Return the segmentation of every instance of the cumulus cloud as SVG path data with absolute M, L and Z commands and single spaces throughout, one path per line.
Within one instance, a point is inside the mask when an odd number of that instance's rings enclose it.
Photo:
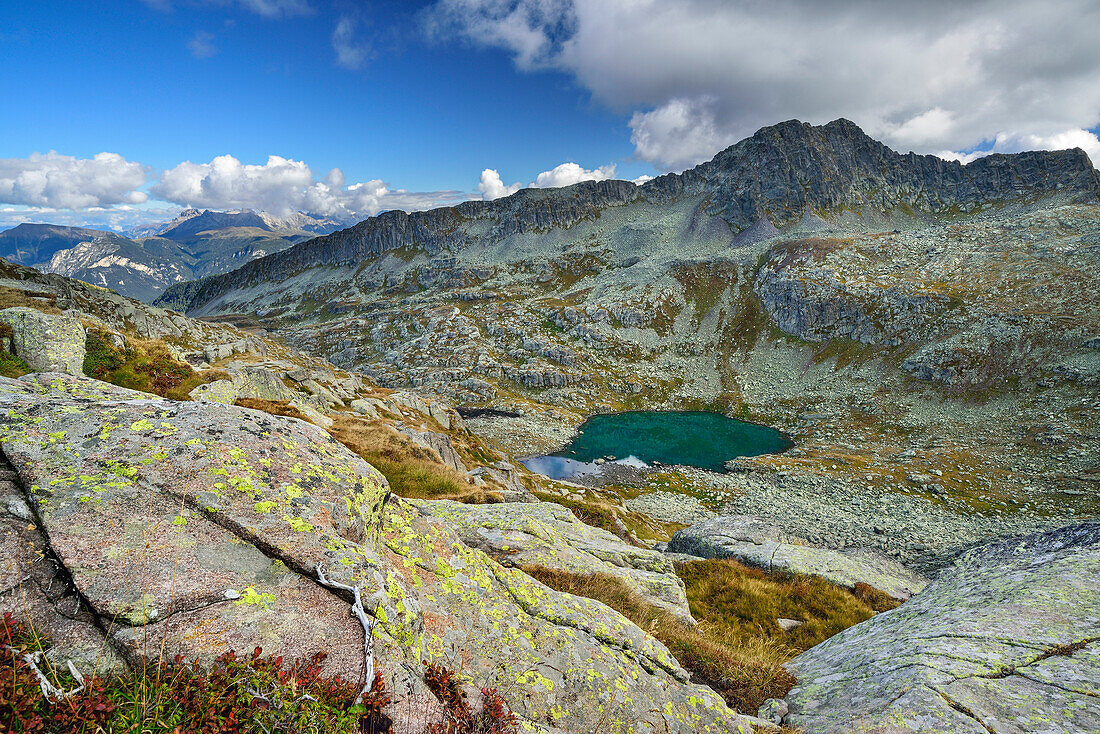
M 567 162 L 538 174 L 533 182 L 527 185 L 527 188 L 554 188 L 572 185 L 584 181 L 602 181 L 614 177 L 616 166 L 612 163 L 589 171 L 575 162 Z M 509 185 L 504 184 L 498 171 L 486 168 L 482 171 L 477 188 L 483 200 L 493 200 L 514 194 L 524 187 L 519 181 Z M 638 182 L 651 178 L 643 176 Z
M 203 59 L 213 57 L 217 52 L 217 48 L 213 45 L 214 38 L 213 34 L 203 31 L 199 31 L 188 41 L 187 46 L 192 55 L 196 58 Z
M 299 210 L 350 220 L 364 218 L 387 209 L 417 210 L 447 204 L 466 197 L 462 193 L 453 191 L 412 192 L 402 189 L 391 190 L 383 181 L 378 179 L 347 185 L 342 171 L 336 167 L 318 180 L 305 162 L 271 155 L 265 164 L 246 164 L 231 155 L 222 155 L 207 163 L 184 162 L 165 172 L 150 191 L 159 199 L 189 207 L 217 209 L 256 209 L 284 217 Z
M 914 3 L 897 0 L 775 0 L 765 3 L 748 0 L 438 0 L 424 15 L 429 32 L 437 38 L 452 38 L 509 51 L 520 69 L 554 68 L 573 75 L 598 103 L 629 116 L 637 156 L 669 171 L 704 160 L 762 126 L 794 117 L 816 123 L 846 116 L 895 148 L 924 152 L 967 150 L 993 138 L 1047 143 L 1070 131 L 1088 130 L 1100 121 L 1100 44 L 1095 43 L 1095 28 L 1100 27 L 1100 5 L 1093 0 L 976 0 L 964 4 L 945 0 Z
M 146 167 L 113 153 L 100 153 L 89 159 L 80 159 L 51 151 L 45 154 L 36 153 L 26 158 L 0 159 L 0 203 L 55 209 L 83 209 L 93 207 L 106 207 L 118 204 L 139 204 L 147 200 L 146 194 L 136 190 L 146 183 Z
M 336 61 L 338 65 L 351 70 L 358 70 L 363 66 L 369 56 L 369 48 L 357 39 L 357 20 L 349 16 L 341 16 L 336 24 L 332 37 L 332 45 L 336 55 Z
M 1087 153 L 1095 166 L 1100 167 L 1100 138 L 1093 132 L 1082 129 L 1076 129 L 1050 135 L 1022 135 L 998 134 L 991 144 L 970 152 L 963 153 L 951 151 L 943 151 L 936 154 L 940 157 L 949 160 L 957 160 L 965 164 L 992 153 L 1013 153 L 1030 150 L 1059 150 L 1079 148 Z
M 491 200 L 511 195 L 517 192 L 523 186 L 518 182 L 506 186 L 503 182 L 498 171 L 494 169 L 487 169 L 482 170 L 477 189 L 481 193 L 484 200 Z
M 537 188 L 550 188 L 567 186 L 584 181 L 601 181 L 613 178 L 616 166 L 611 164 L 592 170 L 587 170 L 575 163 L 569 162 L 561 164 L 550 170 L 539 173 L 535 181 L 531 186 Z

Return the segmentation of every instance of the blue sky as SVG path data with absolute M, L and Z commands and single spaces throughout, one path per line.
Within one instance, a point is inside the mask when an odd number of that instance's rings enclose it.
M 625 119 L 599 106 L 565 74 L 549 70 L 530 75 L 516 70 L 505 51 L 453 43 L 430 43 L 418 27 L 417 10 L 429 3 L 373 2 L 359 12 L 363 43 L 373 49 L 360 70 L 339 67 L 331 44 L 338 7 L 320 5 L 309 14 L 269 18 L 233 5 L 180 5 L 167 12 L 134 0 L 95 2 L 5 4 L 0 12 L 6 70 L 0 79 L 0 96 L 17 102 L 0 119 L 1 156 L 14 157 L 52 150 L 83 158 L 107 150 L 158 168 L 169 168 L 183 160 L 206 161 L 226 153 L 248 162 L 262 163 L 271 153 L 308 162 L 316 170 L 340 167 L 349 180 L 382 178 L 408 189 L 473 189 L 482 168 L 497 167 L 505 177 L 524 178 L 569 160 L 592 168 L 618 160 L 625 176 L 653 173 L 652 165 L 634 160 Z M 188 46 L 203 33 L 213 55 L 198 58 Z
M 27 220 L 123 226 L 173 213 L 182 207 L 308 209 L 347 219 L 361 218 L 386 208 L 420 208 L 464 198 L 494 198 L 526 185 L 557 185 L 606 176 L 631 179 L 689 167 L 764 125 L 795 117 L 819 124 L 845 115 L 894 148 L 968 159 L 985 152 L 1079 146 L 1100 160 L 1100 52 L 1091 31 L 1100 26 L 1100 4 L 1086 0 L 972 2 L 962 9 L 944 0 L 929 3 L 790 0 L 762 3 L 734 0 L 104 0 L 0 4 L 0 95 L 6 102 L 0 121 L 0 227 Z

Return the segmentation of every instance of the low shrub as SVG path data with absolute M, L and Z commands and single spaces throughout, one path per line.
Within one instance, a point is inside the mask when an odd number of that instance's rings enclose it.
M 434 695 L 442 702 L 446 713 L 443 722 L 429 724 L 424 734 L 515 734 L 519 721 L 506 705 L 495 689 L 482 688 L 481 708 L 476 714 L 468 703 L 465 692 L 453 672 L 441 666 L 425 663 L 425 682 Z
M 163 342 L 132 340 L 124 349 L 114 347 L 107 332 L 93 329 L 87 332 L 85 358 L 83 368 L 86 375 L 126 388 L 155 394 L 161 397 L 166 397 L 186 381 L 195 379 L 195 372 L 190 366 L 174 359 Z
M 33 371 L 27 363 L 19 357 L 4 351 L 0 350 L 0 377 L 17 378 L 27 374 Z
M 338 677 L 324 677 L 324 652 L 287 665 L 281 657 L 264 656 L 260 647 L 244 658 L 227 651 L 207 669 L 177 657 L 172 663 L 151 664 L 128 675 L 105 678 L 86 676 L 83 691 L 52 703 L 43 696 L 34 669 L 24 656 L 41 648 L 39 639 L 27 627 L 6 613 L 0 626 L 0 731 L 7 733 L 64 734 L 275 734 L 390 734 L 395 723 L 386 711 L 391 702 L 381 672 L 376 674 L 371 688 L 356 705 L 360 687 Z M 451 670 L 433 665 L 424 674 L 429 687 L 443 704 L 442 720 L 429 724 L 424 734 L 516 734 L 518 720 L 494 690 L 485 689 L 479 711 L 474 714 Z M 54 683 L 72 689 L 76 683 L 66 674 L 47 668 L 46 675 Z

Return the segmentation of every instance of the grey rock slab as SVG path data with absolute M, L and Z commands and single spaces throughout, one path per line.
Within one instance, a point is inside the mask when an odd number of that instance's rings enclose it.
M 14 307 L 0 311 L 0 322 L 8 324 L 13 330 L 12 344 L 13 352 L 35 370 L 43 372 L 56 372 L 82 376 L 86 334 L 81 322 L 72 317 L 47 314 L 29 307 Z
M 867 550 L 840 551 L 812 546 L 757 518 L 739 515 L 714 517 L 676 532 L 667 548 L 669 553 L 685 554 L 706 558 L 733 558 L 750 565 L 772 570 L 817 575 L 839 585 L 852 587 L 857 583 L 865 583 L 896 598 L 906 599 L 929 583 L 926 579 L 893 560 Z
M 822 734 L 856 731 L 1001 734 L 1021 732 L 1071 734 L 1100 731 L 1100 523 L 1086 523 L 1012 539 L 971 550 L 904 605 L 850 628 L 799 656 L 786 665 L 800 682 L 787 696 L 790 712 L 784 723 Z
M 686 622 L 694 624 L 688 605 L 683 581 L 676 575 L 672 562 L 658 552 L 629 545 L 610 532 L 584 524 L 568 509 L 551 502 L 513 502 L 484 505 L 467 505 L 449 501 L 426 501 L 419 503 L 422 510 L 451 524 L 469 546 L 485 551 L 505 564 L 514 566 L 535 565 L 576 573 L 589 574 L 599 572 L 616 576 L 626 582 L 634 592 L 654 605 L 664 608 Z
M 261 367 L 244 367 L 231 372 L 232 381 L 238 392 L 238 397 L 275 401 L 293 401 L 296 394 L 282 381 L 281 375 Z

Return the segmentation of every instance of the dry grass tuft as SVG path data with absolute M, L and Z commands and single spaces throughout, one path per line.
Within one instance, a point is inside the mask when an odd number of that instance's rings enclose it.
M 852 592 L 815 576 L 780 574 L 749 567 L 732 560 L 713 559 L 677 563 L 677 573 L 684 581 L 692 614 L 704 625 L 734 639 L 764 639 L 772 641 L 784 648 L 787 659 L 874 615 L 876 609 Z M 802 625 L 788 632 L 781 629 L 776 622 L 779 617 L 801 621 Z
M 16 307 L 30 307 L 45 313 L 55 315 L 62 315 L 62 311 L 56 306 L 56 295 L 38 293 L 31 291 L 0 286 L 0 309 Z
M 401 497 L 420 499 L 448 499 L 471 504 L 500 503 L 501 496 L 488 488 L 471 485 L 466 476 L 439 462 L 435 452 L 418 445 L 383 421 L 363 419 L 344 414 L 333 415 L 334 423 L 328 430 L 331 435 L 359 456 L 373 465 L 386 477 L 392 490 Z
M 633 593 L 623 581 L 614 576 L 602 574 L 578 574 L 537 566 L 524 566 L 523 570 L 537 580 L 556 590 L 601 601 L 617 611 L 666 645 L 682 666 L 692 674 L 693 680 L 710 686 L 721 695 L 732 708 L 753 715 L 766 698 L 783 697 L 795 683 L 794 677 L 780 665 L 785 659 L 782 649 L 767 641 L 757 638 L 741 639 L 723 636 L 720 632 L 701 625 L 695 628 L 689 627 L 665 610 L 650 605 Z
M 560 591 L 601 601 L 620 613 L 664 643 L 695 680 L 713 687 L 735 710 L 754 715 L 765 699 L 784 696 L 797 681 L 781 664 L 848 627 L 872 617 L 875 610 L 863 597 L 816 577 L 766 573 L 729 560 L 702 560 L 677 564 L 677 572 L 684 581 L 691 611 L 700 624 L 689 628 L 665 610 L 650 605 L 631 591 L 627 584 L 613 575 L 572 573 L 538 566 L 527 566 L 522 569 L 541 583 Z M 787 633 L 777 625 L 778 617 L 799 620 L 804 624 Z M 861 593 L 879 603 L 880 592 L 869 587 Z
M 272 415 L 296 418 L 307 422 L 311 422 L 309 418 L 295 406 L 287 401 L 275 401 L 252 398 L 237 398 L 234 403 L 237 406 L 265 412 Z

